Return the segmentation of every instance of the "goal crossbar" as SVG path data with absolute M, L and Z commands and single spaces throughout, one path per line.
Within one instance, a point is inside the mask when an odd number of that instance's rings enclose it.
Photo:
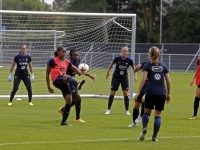
M 0 10 L 0 14 L 22 14 L 37 15 L 63 15 L 67 16 L 65 15 L 70 16 L 86 16 L 101 17 L 136 17 L 136 14 L 127 14 L 111 13 L 88 13 L 72 12 L 51 12 L 35 11 L 18 11 L 4 10 Z

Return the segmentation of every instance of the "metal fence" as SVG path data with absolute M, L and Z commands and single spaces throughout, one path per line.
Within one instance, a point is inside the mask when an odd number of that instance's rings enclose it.
M 199 44 L 156 44 L 152 43 L 150 44 L 136 44 L 135 48 L 135 58 L 134 60 L 135 64 L 148 60 L 147 56 L 148 50 L 151 46 L 156 46 L 161 49 L 161 53 L 160 60 L 166 64 L 169 70 L 184 71 L 192 71 L 196 69 L 196 62 L 199 55 Z M 103 68 L 107 68 L 109 63 L 115 56 L 120 54 L 120 50 L 122 46 L 127 46 L 131 49 L 129 44 L 115 43 L 104 43 L 98 44 L 94 43 L 93 49 L 91 51 L 91 43 L 71 43 L 63 42 L 62 46 L 63 45 L 68 49 L 72 48 L 76 48 L 79 52 L 80 56 L 84 62 L 88 63 L 89 67 Z M 42 67 L 46 66 L 47 60 L 53 55 L 54 47 L 51 43 L 47 43 L 33 44 L 35 43 L 27 43 L 28 52 L 31 56 L 33 61 L 34 67 Z M 0 66 L 9 66 L 13 58 L 19 51 L 19 47 L 17 43 L 13 44 L 8 43 L 4 42 L 2 46 L 0 58 Z M 102 45 L 99 47 L 94 45 Z M 11 45 L 17 45 L 14 47 Z M 76 47 L 77 44 L 80 47 Z M 79 48 L 81 47 L 83 48 L 84 45 L 84 49 Z M 86 51 L 90 49 L 90 52 Z

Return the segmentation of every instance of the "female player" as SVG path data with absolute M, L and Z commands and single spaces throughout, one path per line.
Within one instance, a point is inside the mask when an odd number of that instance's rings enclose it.
M 128 47 L 123 47 L 121 51 L 121 56 L 119 56 L 115 57 L 113 61 L 110 64 L 107 71 L 106 75 L 106 79 L 108 79 L 109 73 L 114 63 L 115 65 L 116 63 L 116 67 L 114 72 L 113 75 L 111 83 L 111 90 L 110 95 L 108 99 L 108 106 L 106 111 L 105 114 L 110 114 L 110 110 L 112 105 L 115 94 L 118 89 L 120 84 L 121 84 L 122 89 L 124 97 L 124 102 L 126 113 L 126 115 L 130 115 L 129 110 L 129 97 L 128 99 L 129 91 L 128 93 L 129 88 L 128 81 L 128 77 L 127 70 L 130 65 L 134 71 L 134 65 L 133 60 L 129 57 L 127 56 L 129 51 L 128 52 Z M 136 81 L 135 71 L 134 73 L 134 77 L 135 81 Z
M 48 62 L 47 64 L 46 75 L 46 82 L 48 89 L 50 93 L 53 93 L 54 91 L 50 86 L 49 76 L 51 72 L 51 79 L 53 84 L 56 88 L 60 89 L 66 102 L 65 107 L 63 114 L 62 120 L 60 125 L 71 126 L 66 121 L 70 112 L 70 110 L 72 102 L 72 90 L 74 90 L 76 86 L 77 88 L 78 83 L 71 77 L 67 75 L 66 74 L 67 69 L 70 68 L 75 71 L 78 75 L 82 75 L 81 74 L 77 68 L 71 64 L 69 60 L 65 59 L 66 51 L 65 47 L 59 46 L 55 52 L 55 57 L 51 58 Z M 71 87 L 74 88 L 74 89 L 71 89 Z
M 148 77 L 148 81 L 146 86 L 145 99 L 145 110 L 142 119 L 143 128 L 140 135 L 140 141 L 143 141 L 147 132 L 147 127 L 152 109 L 155 107 L 155 111 L 154 118 L 155 116 L 154 125 L 154 129 L 152 137 L 152 141 L 158 141 L 157 139 L 157 135 L 161 125 L 161 114 L 163 109 L 164 111 L 165 100 L 167 104 L 168 103 L 170 102 L 170 83 L 169 72 L 164 63 L 160 62 L 159 61 L 158 59 L 160 55 L 160 50 L 156 47 L 151 47 L 149 50 L 149 55 L 150 61 L 145 64 L 143 68 L 143 74 L 138 91 L 136 95 L 136 100 L 142 89 Z M 166 80 L 167 90 L 166 92 L 165 82 Z
M 192 86 L 194 82 L 195 78 L 196 80 L 196 87 L 197 85 L 196 93 L 194 101 L 194 105 L 193 106 L 194 112 L 192 117 L 188 119 L 197 119 L 197 114 L 199 106 L 200 96 L 200 58 L 198 58 L 197 64 L 197 68 L 193 78 L 190 84 Z
M 75 122 L 86 122 L 80 117 L 81 105 L 81 98 L 78 92 L 78 88 L 80 90 L 82 85 L 85 83 L 85 80 L 82 80 L 78 85 L 77 89 L 76 87 L 71 87 L 75 90 L 72 90 L 72 104 L 71 106 L 75 105 L 76 113 L 76 118 Z M 80 63 L 80 61 L 78 53 L 75 49 L 71 49 L 73 50 L 70 50 L 70 60 L 71 64 L 78 68 L 78 67 Z M 75 78 L 76 72 L 70 68 L 68 68 L 66 74 L 71 76 L 71 77 Z M 59 113 L 63 114 L 64 110 L 65 107 L 61 108 L 59 108 L 58 111 Z M 88 74 L 84 74 L 89 77 L 93 80 L 95 80 L 95 77 L 87 73 Z
M 138 99 L 134 99 L 135 101 L 135 102 L 132 115 L 133 122 L 127 127 L 133 127 L 138 126 L 138 123 L 142 121 L 142 117 L 144 113 L 144 103 L 142 101 L 143 96 L 145 95 L 145 91 L 147 83 L 147 81 L 146 81 L 140 93 L 137 98 Z M 143 62 L 139 64 L 135 67 L 134 72 L 137 72 L 143 68 L 143 66 L 148 62 L 146 61 Z M 141 105 L 141 113 L 139 117 L 139 109 Z
M 10 73 L 8 77 L 8 80 L 9 82 L 12 81 L 12 73 L 15 65 L 17 64 L 17 67 L 15 71 L 14 78 L 13 89 L 10 95 L 10 102 L 7 104 L 10 106 L 12 105 L 12 101 L 18 89 L 19 85 L 21 81 L 21 79 L 24 83 L 28 92 L 28 97 L 29 105 L 33 106 L 32 99 L 32 91 L 31 82 L 34 82 L 35 78 L 34 76 L 31 57 L 27 54 L 26 53 L 26 45 L 22 45 L 20 48 L 20 53 L 15 56 L 11 65 L 10 69 Z M 30 82 L 30 77 L 29 73 L 27 69 L 27 67 L 28 65 L 31 73 L 31 80 Z

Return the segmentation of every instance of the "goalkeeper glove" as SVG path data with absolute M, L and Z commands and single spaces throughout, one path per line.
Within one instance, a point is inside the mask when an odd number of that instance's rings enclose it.
M 31 82 L 34 82 L 35 80 L 34 73 L 32 73 L 31 76 Z
M 8 77 L 8 81 L 11 82 L 12 80 L 12 73 L 10 73 Z

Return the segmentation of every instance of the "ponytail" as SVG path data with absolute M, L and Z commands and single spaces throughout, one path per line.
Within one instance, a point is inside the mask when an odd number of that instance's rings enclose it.
M 54 56 L 57 57 L 58 56 L 58 52 L 62 50 L 64 47 L 63 46 L 59 46 L 59 48 L 58 46 L 55 52 L 54 50 Z
M 158 59 L 160 55 L 160 51 L 157 47 L 153 46 L 154 47 L 151 47 L 149 52 L 150 58 L 152 64 L 158 65 Z
M 54 51 L 54 56 L 57 57 L 58 55 L 57 51 Z

